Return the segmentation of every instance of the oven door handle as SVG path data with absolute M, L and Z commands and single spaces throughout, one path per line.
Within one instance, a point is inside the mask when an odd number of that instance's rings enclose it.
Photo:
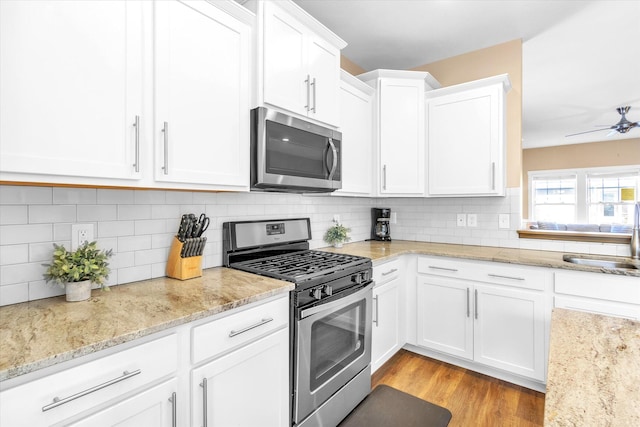
M 300 311 L 300 316 L 299 321 L 313 315 L 327 310 L 331 310 L 341 306 L 350 304 L 361 299 L 364 294 L 371 291 L 373 280 L 357 291 L 344 297 L 329 302 L 305 309 Z

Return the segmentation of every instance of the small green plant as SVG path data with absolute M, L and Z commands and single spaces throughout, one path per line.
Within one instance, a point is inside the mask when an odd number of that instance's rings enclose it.
M 332 245 L 350 241 L 351 239 L 347 234 L 352 230 L 335 221 L 333 221 L 334 225 L 330 227 L 327 231 L 324 236 L 324 241 Z
M 47 282 L 53 282 L 63 287 L 68 282 L 78 282 L 88 280 L 92 283 L 99 284 L 103 290 L 108 290 L 108 286 L 105 282 L 110 272 L 107 261 L 112 255 L 112 249 L 105 251 L 97 249 L 97 242 L 86 242 L 80 246 L 74 251 L 69 251 L 62 245 L 54 244 L 53 260 L 51 264 L 43 264 L 47 269 L 43 276 Z

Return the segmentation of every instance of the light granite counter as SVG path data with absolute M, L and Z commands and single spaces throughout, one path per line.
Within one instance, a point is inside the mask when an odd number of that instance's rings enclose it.
M 621 275 L 636 277 L 640 277 L 640 270 L 624 269 L 609 269 L 569 263 L 563 260 L 565 253 L 557 252 L 506 248 L 434 243 L 407 241 L 380 242 L 376 241 L 365 241 L 346 244 L 341 248 L 323 248 L 323 250 L 367 257 L 372 259 L 374 265 L 381 263 L 404 254 L 416 254 L 440 256 L 473 260 L 497 262 L 532 266 Z M 640 267 L 640 261 L 622 257 L 594 256 L 579 254 L 580 257 L 623 261 Z
M 552 316 L 548 376 L 545 403 L 544 425 L 549 427 L 576 426 L 640 426 L 640 322 L 624 319 L 562 309 L 554 309 Z
M 0 380 L 8 379 L 101 350 L 170 328 L 290 291 L 293 287 L 292 283 L 267 278 L 231 269 L 221 267 L 204 270 L 202 277 L 183 281 L 167 278 L 161 278 L 112 287 L 109 292 L 93 290 L 91 299 L 81 302 L 66 302 L 64 296 L 0 307 Z

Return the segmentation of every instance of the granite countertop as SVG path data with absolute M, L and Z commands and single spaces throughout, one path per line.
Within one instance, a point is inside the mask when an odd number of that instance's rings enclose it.
M 473 260 L 497 262 L 541 267 L 565 269 L 569 270 L 612 274 L 635 277 L 640 277 L 640 270 L 624 269 L 609 269 L 569 263 L 563 260 L 564 252 L 558 252 L 492 247 L 406 241 L 397 240 L 390 242 L 369 241 L 357 242 L 346 244 L 341 248 L 323 248 L 323 250 L 367 257 L 372 259 L 374 266 L 393 258 L 405 254 L 416 254 L 440 256 Z M 640 267 L 640 261 L 625 257 L 595 256 L 580 254 L 574 254 L 584 258 L 607 259 L 626 262 Z
M 552 315 L 549 361 L 545 406 L 544 425 L 550 427 L 575 426 L 640 426 L 640 405 L 638 401 L 640 394 L 640 322 L 619 318 L 555 308 Z
M 202 277 L 184 281 L 168 278 L 160 278 L 112 287 L 109 292 L 93 290 L 90 300 L 79 302 L 66 302 L 64 296 L 0 307 L 0 380 L 5 380 L 139 338 L 156 332 L 210 316 L 282 293 L 288 292 L 293 288 L 293 284 L 231 269 L 220 267 L 204 270 Z

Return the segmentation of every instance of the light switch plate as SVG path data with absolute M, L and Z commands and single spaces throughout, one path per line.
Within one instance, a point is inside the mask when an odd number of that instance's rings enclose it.
M 457 218 L 456 225 L 459 227 L 466 227 L 466 215 L 462 213 L 458 213 L 460 214 L 457 214 Z
M 477 214 L 467 214 L 467 226 L 470 227 L 477 227 Z
M 507 229 L 510 228 L 510 223 L 509 214 L 499 214 L 499 228 Z

